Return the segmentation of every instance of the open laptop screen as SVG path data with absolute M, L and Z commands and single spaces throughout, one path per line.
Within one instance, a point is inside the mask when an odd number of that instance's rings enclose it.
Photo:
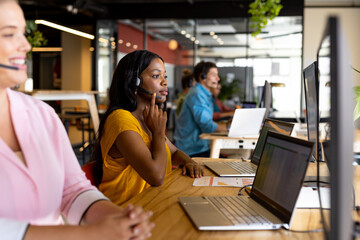
M 255 148 L 253 154 L 251 158 L 251 162 L 254 164 L 258 165 L 260 160 L 261 155 L 265 142 L 268 130 L 280 133 L 286 135 L 290 135 L 295 124 L 275 120 L 269 119 L 265 119 L 262 129 Z
M 269 131 L 266 140 L 264 148 L 254 181 L 251 193 L 251 197 L 258 201 L 270 211 L 282 220 L 289 223 L 306 172 L 310 156 L 312 151 L 313 143 L 295 138 L 279 134 Z

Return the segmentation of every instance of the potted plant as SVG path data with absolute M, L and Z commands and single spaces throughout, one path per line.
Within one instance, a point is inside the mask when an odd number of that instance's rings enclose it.
M 47 44 L 47 40 L 43 35 L 43 33 L 38 30 L 37 31 L 36 25 L 34 21 L 27 21 L 26 24 L 26 37 L 32 48 L 33 47 L 39 47 L 44 46 Z
M 360 116 L 360 86 L 356 86 L 355 88 L 354 86 L 355 97 L 356 105 L 354 111 L 354 121 L 357 120 Z M 358 70 L 353 67 L 352 68 L 353 70 L 359 73 L 360 73 L 360 71 Z
M 279 15 L 280 11 L 283 7 L 282 3 L 281 5 L 281 0 L 254 0 L 253 2 L 249 4 L 249 8 L 248 13 L 252 14 L 251 15 L 251 23 L 250 27 L 255 29 L 253 33 L 252 32 L 252 36 L 257 36 L 266 25 L 267 25 L 268 21 L 274 19 L 275 17 Z

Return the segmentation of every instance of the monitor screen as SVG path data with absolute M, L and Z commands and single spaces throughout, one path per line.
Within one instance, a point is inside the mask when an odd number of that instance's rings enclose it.
M 272 106 L 272 94 L 271 85 L 266 79 L 263 87 L 259 103 L 259 107 L 262 108 L 266 108 L 265 118 L 266 117 L 268 117 L 271 112 Z
M 269 131 L 277 132 L 286 135 L 290 135 L 294 126 L 294 124 L 280 121 L 271 119 L 265 119 L 264 123 L 262 128 L 258 139 L 252 156 L 251 158 L 251 162 L 257 165 L 259 164 L 260 159 L 263 149 L 264 145 L 268 130 Z
M 304 69 L 303 74 L 304 86 L 305 92 L 306 114 L 307 129 L 308 135 L 308 140 L 315 143 L 314 148 L 313 157 L 315 160 L 319 160 L 319 103 L 319 88 L 318 73 L 318 69 L 317 62 L 314 62 Z
M 260 201 L 265 202 L 265 205 L 269 205 L 268 211 L 269 210 L 276 214 L 272 209 L 282 213 L 281 216 L 276 215 L 281 219 L 287 222 L 290 221 L 291 214 L 295 206 L 298 195 L 304 179 L 313 146 L 313 143 L 294 138 L 273 132 L 269 132 L 265 140 L 265 145 L 253 184 L 251 195 Z
M 337 17 L 329 17 L 327 24 L 317 55 L 319 67 L 320 83 L 322 78 L 326 77 L 330 80 L 325 84 L 330 88 L 330 99 L 326 99 L 330 104 L 330 121 L 329 132 L 327 135 L 328 143 L 326 156 L 331 163 L 330 168 L 331 200 L 330 223 L 330 233 L 328 226 L 324 225 L 326 239 L 351 239 L 353 231 L 352 207 L 353 161 L 353 135 L 354 131 L 353 122 L 352 86 L 353 80 L 351 76 L 351 70 L 349 62 L 350 58 L 348 52 L 345 36 L 341 26 L 340 21 Z M 322 222 L 328 222 L 323 219 Z

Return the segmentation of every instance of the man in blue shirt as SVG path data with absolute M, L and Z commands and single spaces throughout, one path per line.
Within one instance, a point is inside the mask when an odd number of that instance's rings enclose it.
M 215 131 L 226 131 L 227 129 L 226 124 L 220 123 L 215 123 L 213 120 L 213 113 L 212 94 L 210 91 L 211 88 L 216 88 L 219 80 L 218 71 L 215 63 L 202 61 L 196 65 L 193 72 L 196 82 L 195 86 L 190 89 L 183 104 L 182 109 L 177 119 L 175 131 L 174 135 L 175 143 L 178 148 L 186 153 L 191 157 L 209 157 L 210 153 L 209 140 L 201 139 L 198 136 L 203 133 L 211 133 Z

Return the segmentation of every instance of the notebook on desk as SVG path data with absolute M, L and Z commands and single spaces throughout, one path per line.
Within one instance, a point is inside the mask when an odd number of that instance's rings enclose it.
M 265 140 L 265 144 L 258 168 L 249 197 L 247 196 L 218 196 L 180 197 L 179 202 L 194 224 L 200 230 L 251 230 L 278 229 L 283 226 L 289 228 L 298 196 L 301 189 L 314 143 L 272 132 L 269 132 Z
M 203 162 L 206 167 L 207 167 L 220 176 L 233 176 L 238 177 L 247 176 L 245 177 L 251 176 L 255 176 L 256 171 L 261 155 L 264 145 L 266 136 L 268 131 L 272 131 L 280 133 L 286 135 L 290 135 L 294 127 L 294 124 L 286 122 L 269 119 L 265 119 L 262 129 L 261 129 L 259 137 L 253 153 L 250 159 L 252 161 L 238 161 L 216 162 Z
M 212 135 L 223 136 L 233 137 L 256 138 L 259 136 L 259 131 L 265 115 L 266 109 L 264 108 L 252 108 L 250 109 L 236 109 L 233 118 L 228 132 L 217 132 L 211 133 Z

